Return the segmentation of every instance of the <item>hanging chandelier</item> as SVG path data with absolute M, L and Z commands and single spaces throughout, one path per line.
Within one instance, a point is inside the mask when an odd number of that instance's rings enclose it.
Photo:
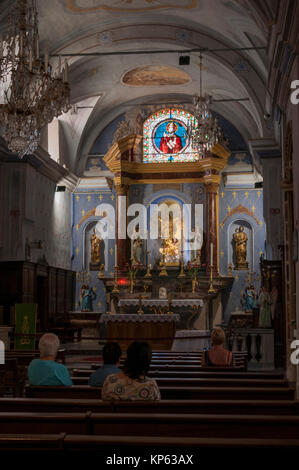
M 209 152 L 214 145 L 223 140 L 223 133 L 218 123 L 218 119 L 213 117 L 210 107 L 213 98 L 207 94 L 203 95 L 202 90 L 202 57 L 200 54 L 200 95 L 195 95 L 193 100 L 194 112 L 193 116 L 190 121 L 188 132 L 193 148 L 203 159 L 207 152 Z
M 35 0 L 17 0 L 15 7 L 11 10 L 6 33 L 4 37 L 0 36 L 0 125 L 3 129 L 3 137 L 7 144 L 10 151 L 17 154 L 21 159 L 24 155 L 33 153 L 37 149 L 40 138 L 40 132 L 42 128 L 64 112 L 70 110 L 70 90 L 68 82 L 68 68 L 66 60 L 62 70 L 60 57 L 57 73 L 53 74 L 47 51 L 43 60 L 40 56 L 37 10 Z

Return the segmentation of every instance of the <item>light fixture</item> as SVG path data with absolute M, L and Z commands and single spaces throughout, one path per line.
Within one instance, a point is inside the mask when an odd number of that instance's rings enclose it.
M 70 91 L 68 83 L 68 66 L 66 60 L 63 71 L 60 57 L 57 73 L 53 74 L 49 61 L 49 55 L 46 51 L 43 61 L 40 57 L 37 11 L 35 0 L 17 0 L 10 13 L 7 31 L 4 37 L 0 36 L 0 125 L 3 129 L 3 136 L 11 152 L 16 153 L 21 158 L 26 154 L 33 153 L 37 148 L 42 127 L 51 122 L 56 117 L 70 109 Z
M 218 124 L 218 119 L 213 117 L 210 107 L 212 101 L 212 97 L 206 94 L 203 95 L 202 90 L 202 57 L 200 54 L 200 94 L 194 96 L 193 102 L 194 108 L 194 114 L 190 121 L 190 124 L 188 130 L 188 134 L 192 144 L 193 149 L 203 158 L 208 151 L 217 143 L 224 140 L 222 131 Z

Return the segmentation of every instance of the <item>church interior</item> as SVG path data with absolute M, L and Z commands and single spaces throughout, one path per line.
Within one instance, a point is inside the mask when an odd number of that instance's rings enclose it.
M 299 372 L 296 352 L 299 304 L 296 292 L 298 281 L 299 170 L 293 162 L 299 149 L 298 127 L 299 123 L 299 2 L 290 0 L 15 0 L 1 0 L 0 21 L 0 451 L 65 453 L 99 452 L 106 463 L 109 455 L 140 455 L 140 448 L 180 454 L 219 449 L 232 453 L 237 449 L 277 451 L 299 449 Z M 156 381 L 162 397 L 159 401 L 104 402 L 99 388 L 88 385 L 90 374 L 103 364 L 102 349 L 109 342 L 118 342 L 122 352 L 120 367 L 124 367 L 127 349 L 133 341 L 146 341 L 153 351 L 148 376 Z M 54 333 L 60 341 L 56 362 L 67 367 L 72 386 L 40 386 L 28 381 L 28 365 L 39 356 L 39 342 L 44 333 Z M 229 365 L 205 363 L 218 327 L 225 333 L 225 347 L 232 359 Z

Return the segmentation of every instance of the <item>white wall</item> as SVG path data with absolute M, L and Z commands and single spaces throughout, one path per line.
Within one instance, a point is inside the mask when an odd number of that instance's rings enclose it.
M 69 269 L 71 264 L 70 259 L 71 207 L 71 195 L 69 191 L 59 193 L 55 192 L 56 183 L 38 172 L 38 170 L 29 163 L 0 163 L 0 261 L 19 260 L 25 260 L 25 247 L 26 237 L 30 242 L 41 239 L 43 247 L 41 250 L 31 249 L 31 261 L 36 262 L 44 255 L 49 265 Z

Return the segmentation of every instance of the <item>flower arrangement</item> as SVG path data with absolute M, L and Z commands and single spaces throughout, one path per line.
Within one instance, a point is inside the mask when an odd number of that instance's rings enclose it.
M 126 263 L 125 268 L 126 266 L 127 274 L 129 275 L 130 279 L 135 279 L 137 275 L 139 270 L 137 265 L 133 263 L 133 258 L 132 260 L 131 258 L 130 263 Z
M 188 260 L 187 267 L 187 272 L 189 276 L 193 279 L 197 279 L 198 275 L 199 275 L 200 267 L 201 267 L 199 264 L 193 263 L 189 261 Z

